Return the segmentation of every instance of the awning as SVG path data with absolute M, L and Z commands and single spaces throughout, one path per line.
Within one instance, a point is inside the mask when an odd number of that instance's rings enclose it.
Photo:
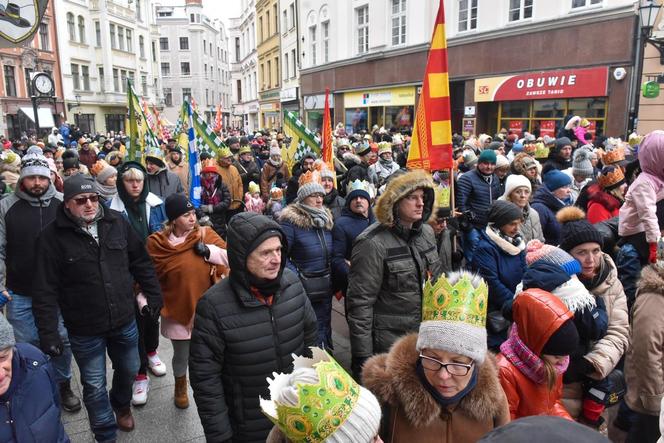
M 39 124 L 40 128 L 51 128 L 55 126 L 55 124 L 51 108 L 38 108 L 37 113 L 38 111 Z M 35 121 L 33 109 L 32 107 L 20 107 L 19 110 L 23 113 L 34 123 Z

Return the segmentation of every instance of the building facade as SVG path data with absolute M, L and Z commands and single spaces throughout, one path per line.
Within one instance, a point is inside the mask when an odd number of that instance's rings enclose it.
M 280 63 L 281 59 L 280 42 L 280 17 L 278 0 L 257 0 L 256 5 L 256 22 L 257 42 L 259 97 L 260 110 L 259 115 L 259 127 L 266 129 L 277 128 L 281 127 L 281 71 Z
M 297 0 L 279 0 L 279 8 L 281 19 L 280 45 L 281 57 L 281 85 L 280 98 L 282 113 L 293 112 L 299 117 L 301 112 L 301 106 L 299 90 L 299 59 L 299 50 L 298 33 L 299 23 L 297 9 L 299 6 Z
M 127 80 L 132 80 L 135 92 L 150 104 L 157 104 L 160 96 L 160 82 L 157 69 L 159 56 L 158 35 L 150 0 L 56 0 L 59 46 L 68 122 L 89 133 L 126 132 L 125 123 L 127 111 Z
M 49 73 L 54 82 L 55 103 L 39 103 L 38 117 L 40 126 L 40 135 L 48 131 L 65 117 L 65 110 L 60 61 L 58 56 L 59 50 L 57 37 L 58 25 L 55 18 L 56 9 L 54 3 L 50 1 L 38 30 L 28 46 L 19 48 L 0 49 L 0 64 L 2 68 L 0 75 L 0 133 L 12 139 L 20 138 L 23 133 L 31 133 L 35 130 L 34 114 L 30 98 L 33 94 L 30 75 L 34 72 L 45 72 Z
M 242 129 L 248 132 L 252 132 L 259 129 L 258 73 L 258 60 L 256 44 L 256 25 L 255 0 L 242 0 L 241 16 L 230 20 L 230 45 L 232 96 L 233 107 L 232 112 L 232 126 L 237 129 Z
M 640 134 L 646 134 L 654 130 L 660 130 L 664 128 L 664 53 L 660 53 L 656 47 L 649 43 L 645 45 L 642 62 L 643 64 L 642 76 L 639 86 L 648 81 L 654 81 L 659 84 L 660 96 L 653 98 L 647 98 L 640 96 L 638 104 L 638 119 L 637 132 Z M 652 38 L 658 40 L 664 44 L 664 7 L 661 7 L 657 19 L 653 28 Z M 658 0 L 657 4 L 664 5 L 664 1 Z M 636 93 L 641 94 L 640 89 Z
M 156 21 L 159 31 L 159 45 L 160 51 L 159 70 L 162 81 L 164 104 L 164 116 L 171 122 L 176 122 L 184 99 L 193 98 L 203 118 L 211 125 L 215 120 L 217 104 L 221 106 L 223 127 L 228 127 L 231 122 L 231 76 L 229 60 L 229 36 L 221 20 L 211 20 L 204 14 L 202 0 L 185 0 L 182 6 L 159 6 L 155 7 Z
M 635 27 L 637 23 L 633 0 L 568 0 L 557 2 L 541 0 L 445 0 L 452 127 L 455 132 L 494 133 L 503 126 L 517 133 L 556 133 L 566 115 L 579 114 L 591 120 L 593 132 L 620 135 L 626 131 L 633 79 Z M 328 86 L 334 94 L 335 121 L 344 123 L 349 132 L 368 130 L 375 126 L 410 128 L 427 60 L 429 42 L 438 5 L 438 1 L 390 0 L 347 0 L 336 2 L 321 0 L 301 0 L 299 11 L 303 69 L 300 78 L 306 124 L 316 130 L 316 118 L 322 106 L 321 95 Z M 625 76 L 613 75 L 618 67 L 625 70 Z

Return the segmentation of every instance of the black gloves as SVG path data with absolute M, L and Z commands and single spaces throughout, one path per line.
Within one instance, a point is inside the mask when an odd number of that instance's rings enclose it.
M 53 358 L 61 356 L 63 352 L 63 347 L 62 343 L 58 343 L 58 344 L 51 345 L 47 346 L 47 347 L 44 351 L 46 354 Z
M 197 242 L 194 246 L 193 249 L 195 254 L 205 258 L 205 259 L 209 259 L 210 255 L 210 250 L 205 244 L 201 242 Z
M 156 307 L 148 305 L 145 305 L 141 310 L 141 315 L 149 318 L 155 322 L 158 321 L 160 315 L 161 307 Z

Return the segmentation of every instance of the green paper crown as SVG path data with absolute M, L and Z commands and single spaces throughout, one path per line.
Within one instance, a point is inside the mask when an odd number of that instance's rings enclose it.
M 313 359 L 294 356 L 294 370 L 300 368 L 315 368 L 320 383 L 314 384 L 307 384 L 301 383 L 297 385 L 298 397 L 298 405 L 293 407 L 287 405 L 279 404 L 274 400 L 266 400 L 260 397 L 260 403 L 262 411 L 274 424 L 278 426 L 289 440 L 295 443 L 317 443 L 322 442 L 335 432 L 342 425 L 352 412 L 359 398 L 360 387 L 344 369 L 325 351 L 319 348 L 312 348 Z M 271 399 L 278 398 L 279 393 L 283 387 L 289 384 L 290 374 L 275 374 L 273 379 L 268 379 L 270 394 Z
M 456 277 L 449 280 L 459 279 L 452 285 L 445 275 L 441 275 L 433 285 L 430 278 L 424 284 L 422 307 L 422 321 L 449 321 L 462 322 L 474 326 L 484 328 L 486 321 L 488 290 L 486 283 L 481 278 L 479 285 L 474 284 L 473 280 L 477 280 L 479 277 L 466 273 L 452 274 Z
M 372 199 L 375 195 L 375 189 L 372 184 L 365 180 L 356 179 L 352 182 L 348 183 L 347 188 L 347 194 L 349 194 L 353 191 L 357 190 L 361 190 L 367 192 Z
M 434 188 L 435 202 L 434 207 L 439 208 L 450 208 L 450 188 L 441 184 L 440 184 Z

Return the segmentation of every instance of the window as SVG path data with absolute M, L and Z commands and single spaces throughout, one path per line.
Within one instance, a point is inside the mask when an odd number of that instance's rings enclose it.
M 289 28 L 288 23 L 288 14 L 287 10 L 283 10 L 282 15 L 282 33 L 286 33 Z
M 325 63 L 329 62 L 329 22 L 325 22 L 321 24 L 322 28 L 322 34 L 323 54 L 323 63 Z
M 179 44 L 180 50 L 189 50 L 189 42 L 188 37 L 180 37 L 179 40 Z
M 274 61 L 275 63 L 275 86 L 278 87 L 279 85 L 280 74 L 279 67 L 279 58 L 277 57 L 276 56 Z
M 154 62 L 158 61 L 156 59 L 156 42 L 154 41 L 151 42 L 152 57 L 152 61 Z
M 84 43 L 86 42 L 85 33 L 85 21 L 83 16 L 78 16 L 78 23 L 79 39 L 80 43 Z
M 34 95 L 34 92 L 32 87 L 31 74 L 34 70 L 30 68 L 25 68 L 24 70 L 24 74 L 26 85 L 26 90 L 28 94 L 28 96 L 30 96 Z
M 73 64 L 72 62 L 71 67 L 71 72 L 73 84 L 73 89 L 76 90 L 80 90 L 81 88 L 81 82 L 79 74 L 79 65 L 77 64 Z
M 532 15 L 533 0 L 510 0 L 510 6 L 508 18 L 510 22 L 533 17 Z
M 189 76 L 191 74 L 190 69 L 190 63 L 188 62 L 181 62 L 180 65 L 181 75 L 185 76 Z
M 270 15 L 270 11 L 266 11 L 265 16 L 266 34 L 265 33 L 266 38 L 269 38 L 272 34 L 270 30 L 271 24 Z
M 145 57 L 145 47 L 144 38 L 143 36 L 139 36 L 139 51 L 140 57 L 144 59 Z
M 193 23 L 195 22 L 195 16 L 192 12 L 190 15 L 190 22 Z
M 84 65 L 80 67 L 82 68 L 81 69 L 83 84 L 83 90 L 88 91 L 90 91 L 90 82 L 89 67 Z
M 126 29 L 127 50 L 128 51 L 133 53 L 132 29 Z
M 76 41 L 76 35 L 75 22 L 74 15 L 71 13 L 67 13 L 67 24 L 69 40 L 72 41 Z
M 284 55 L 284 75 L 283 77 L 284 81 L 288 79 L 289 77 L 289 72 L 288 72 L 290 68 L 289 61 L 289 54 L 287 53 L 285 54 Z
M 478 0 L 459 0 L 459 14 L 458 31 L 461 32 L 476 29 L 477 25 L 477 4 Z
M 236 63 L 240 62 L 240 39 L 241 38 L 237 37 L 235 39 L 235 61 Z
M 278 5 L 275 3 L 273 6 L 274 27 L 274 34 L 278 34 L 279 32 L 279 20 L 278 9 Z
M 209 44 L 209 53 L 211 57 L 214 57 L 213 46 L 211 41 Z
M 116 28 L 114 24 L 110 24 L 109 26 L 110 32 L 111 48 L 113 49 L 117 49 L 116 38 Z
M 99 85 L 99 89 L 102 94 L 105 90 L 105 82 L 104 69 L 103 67 L 99 67 L 98 69 Z
M 207 68 L 207 64 L 204 64 L 204 78 L 207 79 L 208 77 Z
M 95 26 L 95 42 L 97 47 L 101 47 L 101 28 L 99 20 L 94 22 Z
M 106 130 L 108 131 L 121 132 L 125 132 L 125 124 L 126 114 L 106 114 L 105 116 Z
M 169 107 L 173 105 L 173 101 L 172 90 L 171 88 L 163 88 L 164 101 L 165 105 L 165 106 L 169 106 Z
M 289 10 L 290 20 L 289 29 L 294 27 L 295 25 L 295 7 L 294 3 L 291 3 L 289 6 Z
M 203 49 L 203 53 L 206 54 L 207 54 L 207 42 L 204 38 L 203 40 L 203 44 L 202 45 Z
M 266 79 L 264 70 L 264 66 L 262 63 L 260 66 L 260 76 L 262 83 L 262 89 L 265 89 L 266 85 Z
M 48 30 L 48 24 L 43 22 L 39 24 L 39 32 L 40 46 L 41 50 L 46 51 L 50 50 Z
M 118 38 L 118 49 L 122 50 L 123 52 L 125 49 L 125 32 L 124 34 L 125 29 L 124 27 L 118 26 L 117 30 Z
M 316 40 L 316 25 L 309 27 L 310 54 L 310 65 L 312 66 L 316 65 L 317 61 Z
M 292 78 L 296 77 L 297 62 L 295 49 L 294 48 L 291 52 L 291 58 L 293 67 L 292 72 Z
M 142 22 L 142 13 L 141 0 L 136 0 L 136 16 L 137 20 Z
M 161 65 L 161 75 L 164 77 L 168 77 L 171 75 L 170 68 L 170 63 L 164 62 L 162 62 Z
M 369 42 L 368 43 L 369 35 L 369 26 L 368 5 L 366 5 L 356 9 L 357 27 L 357 53 L 362 54 L 368 52 Z
M 209 106 L 209 91 L 206 87 L 205 92 L 205 105 L 208 106 Z
M 406 0 L 392 0 L 392 20 L 391 24 L 392 28 L 392 45 L 400 45 L 406 43 Z
M 147 95 L 148 93 L 148 88 L 147 75 L 141 75 L 141 79 L 142 93 L 143 95 Z
M 213 81 L 214 79 L 214 70 L 213 66 L 210 66 L 210 76 Z M 221 76 L 219 77 L 220 81 L 222 79 Z
M 261 43 L 262 42 L 264 38 L 263 29 L 263 20 L 261 16 L 259 19 L 259 43 Z
M 236 88 L 237 100 L 240 104 L 242 101 L 242 84 L 241 80 L 237 80 L 236 83 Z
M 168 51 L 169 49 L 169 42 L 168 37 L 160 37 L 159 41 L 160 43 L 160 50 L 164 51 Z
M 188 100 L 191 95 L 191 88 L 183 88 L 182 91 L 182 98 L 183 102 Z
M 120 91 L 119 78 L 119 71 L 117 68 L 113 68 L 113 76 L 114 90 L 115 92 L 119 92 Z
M 91 134 L 95 133 L 95 126 L 94 122 L 95 118 L 95 114 L 75 114 L 75 124 L 82 132 L 86 132 Z
M 127 79 L 128 79 L 126 70 L 120 70 L 120 79 L 122 92 L 126 92 L 127 90 Z
M 15 70 L 14 66 L 4 65 L 4 70 L 5 90 L 6 96 L 11 96 L 13 97 L 17 96 L 16 88 L 15 75 Z
M 602 3 L 602 0 L 572 0 L 572 8 L 581 8 Z

